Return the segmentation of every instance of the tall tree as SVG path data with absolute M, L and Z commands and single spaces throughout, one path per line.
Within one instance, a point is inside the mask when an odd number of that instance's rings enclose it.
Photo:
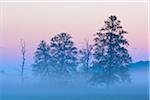
M 79 51 L 80 60 L 79 58 L 80 61 L 79 61 L 81 65 L 84 72 L 89 72 L 89 70 L 91 66 L 91 62 L 92 52 L 92 45 L 89 44 L 89 41 L 86 41 L 86 45 L 85 48 L 84 48 L 80 50 Z
M 26 51 L 25 44 L 25 40 L 21 39 L 20 41 L 21 47 L 22 60 L 21 69 L 21 82 L 24 82 L 24 70 L 25 68 L 24 67 L 26 58 L 25 60 L 25 56 Z
M 131 58 L 126 47 L 130 45 L 129 44 L 128 42 L 124 37 L 124 35 L 128 33 L 127 32 L 123 30 L 122 26 L 120 24 L 120 20 L 118 20 L 116 16 L 110 16 L 106 22 L 105 20 L 105 24 L 104 27 L 100 29 L 96 36 L 94 40 L 95 44 L 94 45 L 94 52 L 93 57 L 94 55 L 94 60 L 93 64 L 97 71 L 99 69 L 98 73 L 93 77 L 93 79 L 103 83 L 105 83 L 108 85 L 117 81 L 129 81 L 128 65 L 132 62 Z
M 53 62 L 55 66 L 54 66 L 56 70 L 57 73 L 61 73 L 65 74 L 69 73 L 70 74 L 76 71 L 77 59 L 76 57 L 77 53 L 77 49 L 74 45 L 74 42 L 71 40 L 72 38 L 69 34 L 65 33 L 61 33 L 59 34 L 58 34 L 51 39 L 51 45 L 50 43 L 52 58 L 53 58 Z
M 50 50 L 49 46 L 43 39 L 38 46 L 38 47 L 35 52 L 34 61 L 33 68 L 32 69 L 34 73 L 38 75 L 43 79 L 45 77 L 49 76 L 50 70 L 50 53 L 49 55 Z

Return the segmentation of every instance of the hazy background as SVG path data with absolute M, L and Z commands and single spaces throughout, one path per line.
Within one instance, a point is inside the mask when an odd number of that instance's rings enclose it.
M 19 2 L 25 0 L 16 0 L 17 2 L 6 2 L 9 0 L 1 0 L 0 3 L 0 99 L 5 100 L 59 100 L 74 100 L 78 99 L 93 100 L 100 100 L 100 98 L 104 100 L 148 100 L 148 73 L 149 67 L 148 62 L 135 63 L 130 67 L 129 72 L 131 74 L 132 84 L 119 84 L 118 86 L 114 86 L 108 89 L 101 87 L 97 87 L 88 85 L 84 76 L 82 77 L 79 76 L 69 79 L 58 78 L 57 82 L 51 80 L 46 82 L 42 82 L 34 77 L 27 72 L 31 72 L 31 65 L 33 62 L 34 51 L 35 51 L 39 42 L 43 39 L 49 42 L 51 37 L 61 32 L 66 32 L 72 35 L 75 44 L 78 48 L 82 48 L 85 44 L 85 40 L 89 39 L 91 44 L 94 37 L 93 35 L 104 25 L 104 21 L 111 15 L 116 15 L 121 22 L 122 27 L 130 33 L 125 36 L 131 45 L 128 49 L 132 57 L 134 62 L 145 60 L 149 60 L 150 53 L 148 50 L 148 16 L 147 5 L 146 0 L 142 2 L 111 2 L 97 2 L 93 3 L 77 2 L 58 2 L 25 2 L 23 3 Z M 20 43 L 20 39 L 24 39 L 26 42 L 26 47 L 27 51 L 26 55 L 25 72 L 25 83 L 23 87 L 20 81 L 20 70 L 21 60 Z M 66 80 L 73 81 L 70 85 L 67 84 Z
M 148 24 L 147 3 L 143 2 L 142 3 L 134 2 L 123 2 L 125 3 L 110 2 L 102 3 L 104 2 L 86 3 L 81 3 L 77 2 L 73 3 L 62 2 L 58 3 L 52 2 L 23 2 L 25 3 L 17 2 L 1 2 L 0 7 L 0 50 L 1 54 L 0 61 L 0 68 L 4 68 L 9 67 L 9 68 L 18 69 L 20 65 L 21 61 L 20 43 L 20 39 L 24 39 L 26 42 L 26 47 L 27 51 L 26 56 L 26 66 L 31 66 L 33 59 L 33 55 L 36 48 L 42 38 L 48 42 L 49 42 L 51 37 L 61 32 L 66 32 L 72 35 L 74 42 L 78 48 L 84 47 L 85 40 L 89 39 L 92 43 L 94 35 L 98 30 L 100 28 L 104 25 L 104 20 L 106 20 L 108 16 L 112 15 L 116 15 L 121 22 L 123 28 L 129 32 L 126 37 L 130 44 L 130 46 L 128 49 L 132 57 L 134 62 L 142 60 L 148 60 L 148 57 L 150 54 L 148 51 Z

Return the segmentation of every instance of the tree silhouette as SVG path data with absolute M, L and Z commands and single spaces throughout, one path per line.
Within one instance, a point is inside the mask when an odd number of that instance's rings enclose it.
M 74 42 L 71 40 L 72 38 L 69 34 L 65 33 L 62 33 L 58 34 L 51 39 L 50 47 L 51 49 L 51 53 L 53 60 L 53 64 L 54 66 L 52 67 L 55 67 L 57 73 L 68 74 L 70 74 L 76 71 L 77 61 L 77 57 L 76 59 L 77 53 L 77 49 L 74 45 Z
M 94 58 L 93 65 L 95 69 L 97 72 L 92 78 L 92 80 L 97 81 L 95 82 L 105 83 L 109 86 L 110 84 L 115 82 L 118 81 L 129 81 L 128 65 L 132 62 L 131 58 L 126 47 L 129 45 L 127 40 L 124 38 L 124 34 L 127 34 L 127 32 L 123 30 L 122 25 L 121 27 L 120 23 L 119 19 L 118 21 L 116 16 L 110 16 L 106 22 L 105 20 L 105 24 L 103 28 L 101 28 L 94 39 L 94 55 L 93 53 Z
M 32 69 L 35 74 L 41 76 L 39 77 L 43 78 L 47 76 L 49 76 L 50 72 L 50 53 L 49 55 L 50 50 L 49 46 L 43 39 L 38 46 L 37 50 L 35 52 L 34 61 L 33 68 Z
M 91 64 L 92 50 L 92 45 L 89 45 L 89 41 L 86 41 L 86 47 L 80 50 L 79 51 L 79 56 L 80 60 L 79 58 L 80 61 L 79 61 L 82 67 L 84 72 L 89 72 L 90 66 L 91 68 Z
M 20 41 L 21 49 L 22 58 L 21 71 L 21 82 L 24 82 L 24 70 L 25 68 L 24 67 L 26 58 L 25 60 L 25 56 L 26 51 L 25 44 L 25 40 L 21 39 Z

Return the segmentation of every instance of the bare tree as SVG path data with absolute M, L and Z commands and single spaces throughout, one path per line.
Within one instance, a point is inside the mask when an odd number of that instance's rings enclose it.
M 25 56 L 26 51 L 25 46 L 25 40 L 21 39 L 20 41 L 21 47 L 22 60 L 21 69 L 21 82 L 24 82 L 24 71 L 25 59 L 26 61 Z
M 86 54 L 87 52 L 86 65 L 87 71 L 89 70 L 89 66 L 90 60 L 89 62 L 90 58 L 92 49 L 92 47 L 93 46 L 89 45 L 89 41 L 87 39 L 86 44 Z
M 84 68 L 83 68 L 85 72 L 88 72 L 90 67 L 90 61 L 91 63 L 90 59 L 92 54 L 92 45 L 89 44 L 89 40 L 86 40 L 86 45 L 84 49 L 83 47 L 83 49 L 79 51 L 81 57 L 80 60 Z

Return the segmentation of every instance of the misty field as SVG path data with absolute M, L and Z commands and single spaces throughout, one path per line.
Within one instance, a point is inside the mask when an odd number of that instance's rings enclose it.
M 26 79 L 26 81 L 23 86 L 20 82 L 18 85 L 17 80 L 19 83 L 19 79 L 15 79 L 16 77 L 13 79 L 15 80 L 8 81 L 3 75 L 1 82 L 1 100 L 147 100 L 149 99 L 148 84 L 148 65 L 146 68 L 138 69 L 131 69 L 132 73 L 131 76 L 132 80 L 131 83 L 128 83 L 118 84 L 108 87 L 98 86 L 94 86 L 84 83 L 84 79 L 83 78 L 77 79 L 73 79 L 72 83 L 71 84 L 66 82 L 67 81 L 61 81 L 53 82 L 53 80 L 51 80 L 46 82 L 36 81 L 32 79 Z M 11 77 L 7 78 L 10 79 L 10 78 Z

